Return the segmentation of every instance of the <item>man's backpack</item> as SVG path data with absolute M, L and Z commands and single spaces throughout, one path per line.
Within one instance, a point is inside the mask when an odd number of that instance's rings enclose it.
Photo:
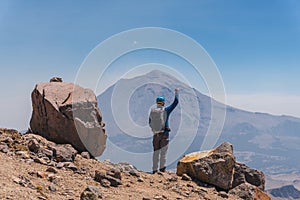
M 155 133 L 163 131 L 165 129 L 165 125 L 167 116 L 167 112 L 166 112 L 165 108 L 152 108 L 150 114 L 149 119 L 150 117 L 150 122 L 149 124 L 152 129 L 153 132 Z

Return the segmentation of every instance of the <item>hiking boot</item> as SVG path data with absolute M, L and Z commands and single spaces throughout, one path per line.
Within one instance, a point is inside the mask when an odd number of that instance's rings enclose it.
M 154 170 L 153 169 L 152 174 L 154 174 L 158 172 L 158 170 Z
M 159 170 L 161 172 L 165 172 L 166 171 L 166 167 L 164 167 Z

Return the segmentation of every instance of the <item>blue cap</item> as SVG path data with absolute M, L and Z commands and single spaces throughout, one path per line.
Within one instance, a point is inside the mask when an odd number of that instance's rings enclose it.
M 159 96 L 156 98 L 156 102 L 165 102 L 165 98 L 163 96 Z

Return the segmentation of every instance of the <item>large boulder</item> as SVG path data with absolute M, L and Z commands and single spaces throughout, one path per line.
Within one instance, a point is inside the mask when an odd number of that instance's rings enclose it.
M 219 146 L 209 151 L 201 152 L 196 152 L 189 154 L 185 156 L 178 162 L 177 167 L 177 174 L 180 175 L 187 174 L 193 178 L 200 180 L 200 181 L 214 185 L 221 189 L 227 190 L 231 189 L 233 180 L 234 169 L 235 163 L 235 158 L 233 154 L 233 148 L 231 144 L 225 142 Z
M 50 83 L 38 83 L 32 93 L 32 104 L 33 110 L 30 122 L 30 127 L 32 132 L 40 135 L 56 143 L 67 143 L 72 144 L 75 149 L 80 152 L 87 151 L 95 157 L 100 156 L 103 152 L 105 148 L 107 136 L 105 133 L 104 124 L 102 120 L 102 116 L 97 103 L 96 97 L 92 90 L 83 88 L 72 83 L 63 83 L 61 79 L 55 78 L 55 80 L 51 79 Z

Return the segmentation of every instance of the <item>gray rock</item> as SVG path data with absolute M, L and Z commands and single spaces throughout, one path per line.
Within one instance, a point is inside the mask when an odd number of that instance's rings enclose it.
M 46 172 L 56 173 L 55 174 L 59 172 L 53 167 L 49 167 L 46 169 Z
M 53 155 L 54 159 L 58 162 L 73 162 L 77 153 L 76 149 L 73 148 L 72 145 L 68 144 L 58 144 L 56 145 L 48 147 L 53 151 Z
M 117 187 L 117 186 L 122 184 L 121 180 L 110 175 L 109 174 L 108 176 L 106 172 L 102 170 L 100 171 L 96 170 L 95 172 L 95 176 L 94 177 L 95 181 L 100 182 L 100 184 L 102 179 L 107 179 L 110 183 L 111 186 L 116 187 Z
M 73 171 L 78 171 L 78 169 L 76 165 L 72 162 L 65 162 L 64 164 L 64 168 L 65 167 L 72 170 Z
M 50 184 L 48 187 L 49 190 L 53 192 L 57 191 L 56 190 L 56 188 L 54 184 Z
M 129 174 L 136 177 L 140 177 L 140 173 L 136 170 L 135 169 L 131 169 L 130 171 L 129 169 Z
M 42 155 L 43 154 L 49 158 L 50 160 L 53 156 L 53 151 L 49 149 L 42 149 L 41 153 L 42 151 Z
M 81 155 L 83 158 L 90 159 L 90 155 L 89 152 L 82 152 Z
M 96 187 L 92 186 L 89 185 L 82 193 L 80 197 L 80 200 L 97 200 L 98 198 L 102 198 L 102 194 L 100 190 Z
M 121 171 L 120 170 L 116 168 L 114 168 L 110 169 L 107 173 L 107 175 L 109 175 L 117 179 L 122 180 L 121 173 Z
M 107 188 L 110 187 L 111 183 L 106 179 L 102 179 L 100 182 L 100 183 L 102 186 Z
M 252 185 L 248 183 L 243 183 L 234 188 L 229 191 L 229 195 L 230 194 L 238 196 L 243 199 L 250 200 L 270 200 L 270 199 L 269 195 L 265 193 L 257 187 Z
M 62 162 L 60 162 L 56 164 L 56 166 L 59 170 L 60 169 L 64 167 L 64 163 Z
M 250 183 L 250 184 L 258 187 L 259 189 L 264 190 L 265 186 L 265 176 L 263 172 L 253 169 L 250 168 L 244 164 L 240 163 L 236 163 L 234 169 L 234 178 L 232 186 L 233 188 L 243 183 Z
M 36 153 L 39 151 L 40 147 L 39 143 L 36 139 L 32 139 L 28 141 L 28 149 L 33 152 Z

